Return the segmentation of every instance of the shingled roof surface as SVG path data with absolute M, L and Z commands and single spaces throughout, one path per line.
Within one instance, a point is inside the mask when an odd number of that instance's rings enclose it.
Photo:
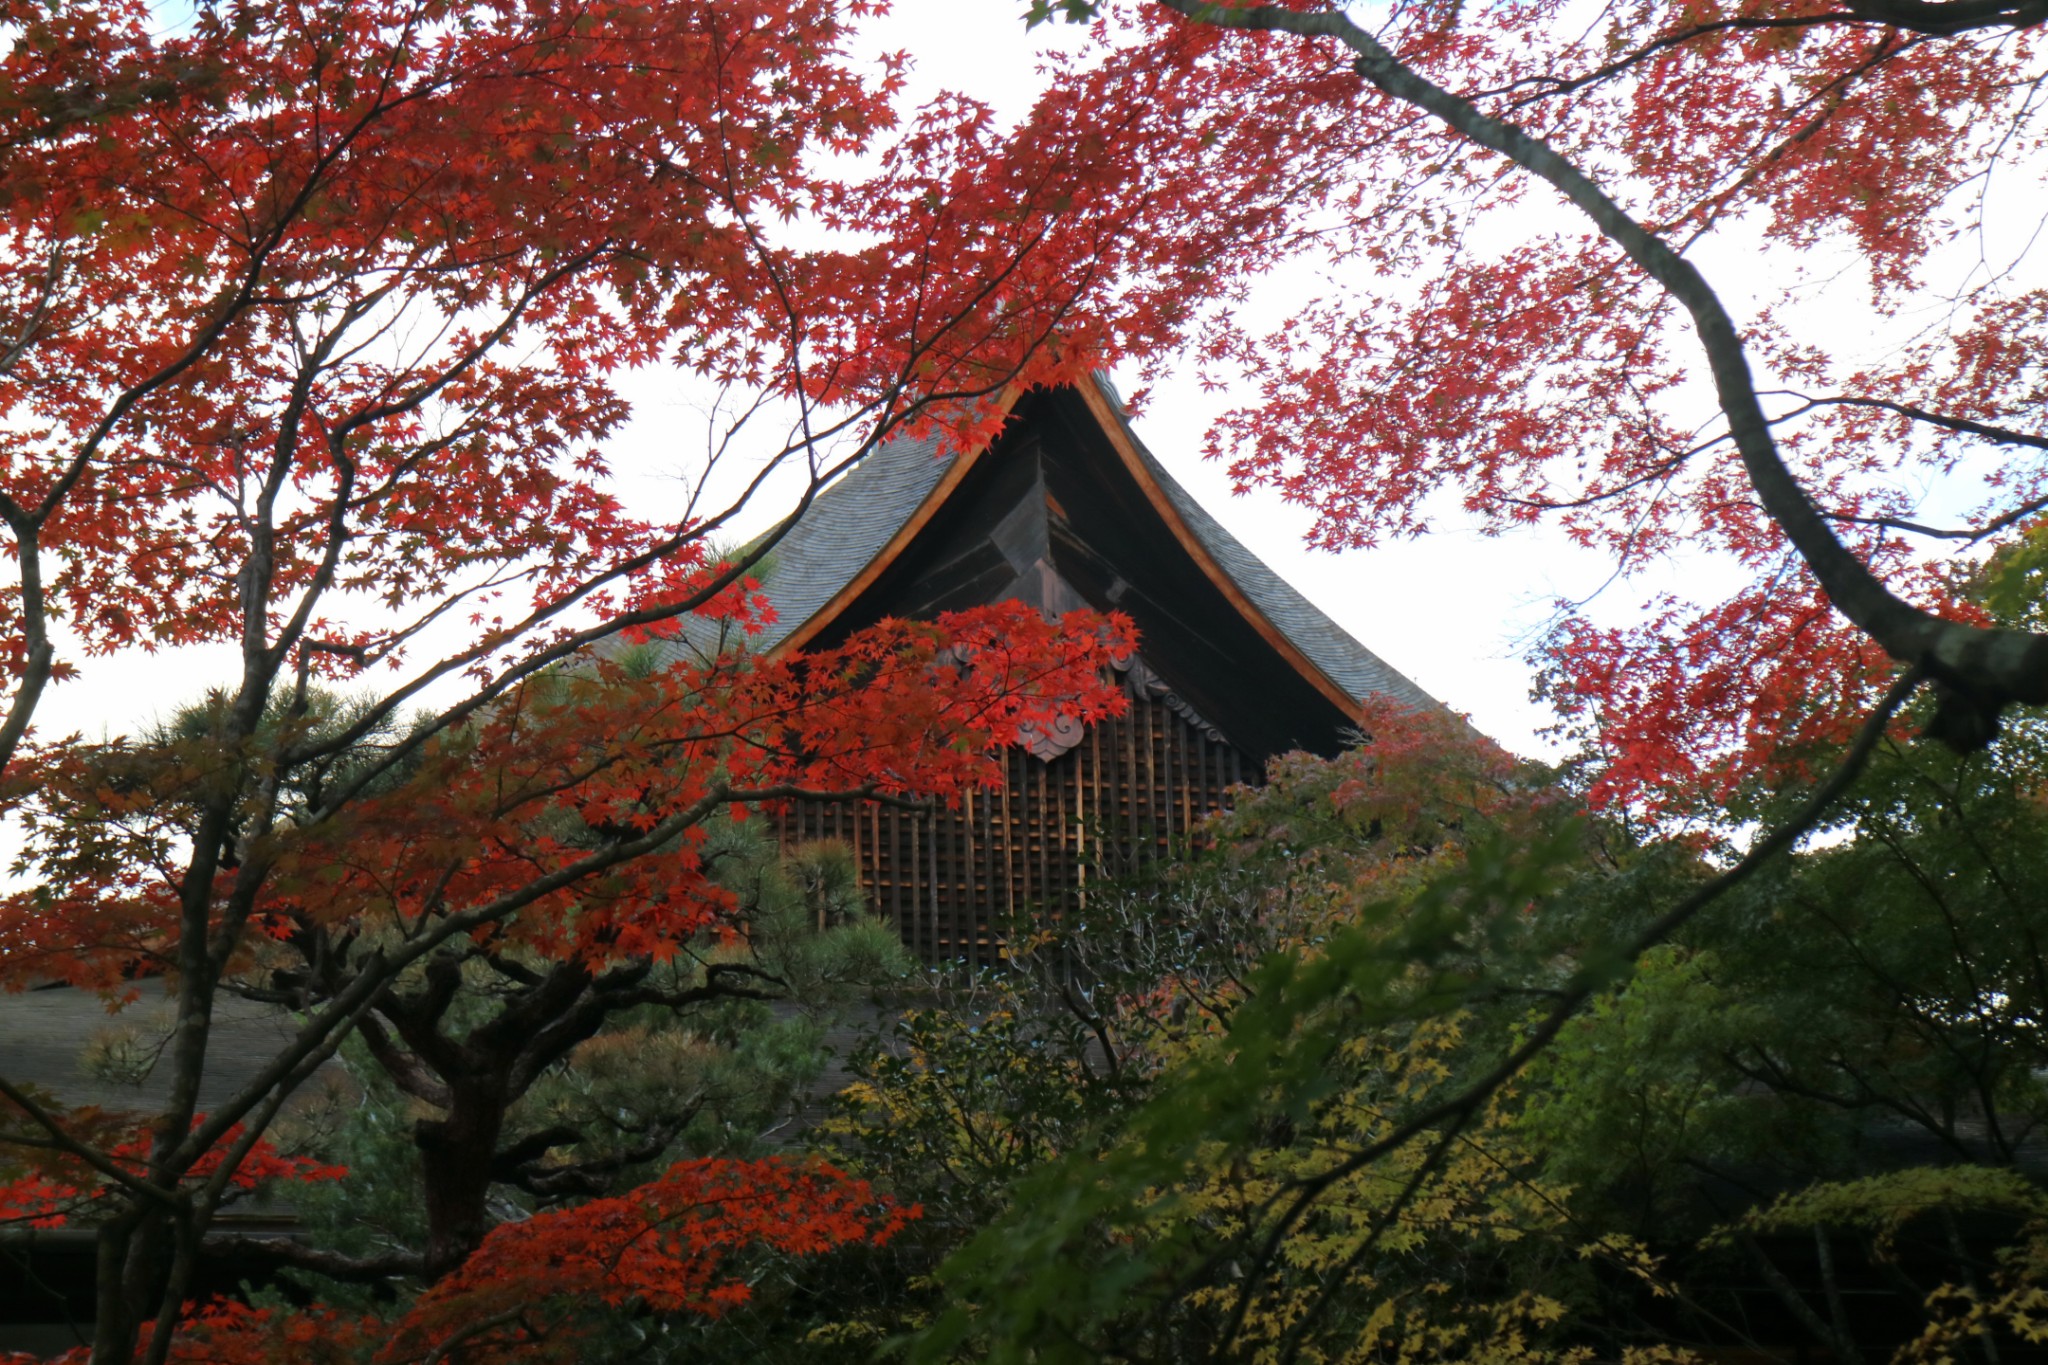
M 874 559 L 930 495 L 951 462 L 940 458 L 937 434 L 916 438 L 900 438 L 879 447 L 819 493 L 801 521 L 769 551 L 762 576 L 777 619 L 746 641 L 750 649 L 763 652 L 772 649 L 813 616 Z M 724 640 L 721 627 L 697 620 L 685 620 L 681 640 L 669 644 L 671 658 L 716 653 Z
M 821 493 L 798 525 L 772 550 L 766 586 L 779 618 L 755 640 L 757 649 L 770 649 L 818 612 L 879 553 L 932 493 L 951 461 L 939 457 L 939 436 L 933 434 L 917 438 L 900 438 L 879 447 Z
M 1227 531 L 1167 471 L 1123 417 L 1119 418 L 1132 445 L 1192 533 L 1256 608 L 1333 682 L 1357 701 L 1382 694 L 1416 707 L 1438 709 L 1442 704 L 1372 652 L 1321 611 Z M 1106 383 L 1102 386 L 1119 415 L 1126 411 L 1115 390 Z
M 752 649 L 770 650 L 819 612 L 880 553 L 934 492 L 951 461 L 939 456 L 937 436 L 890 441 L 820 493 L 803 518 L 772 551 L 764 583 L 778 619 L 749 642 Z M 1381 694 L 1415 706 L 1435 709 L 1441 704 L 1351 636 L 1239 542 L 1177 483 L 1121 416 L 1125 435 L 1191 533 L 1260 613 L 1341 690 L 1358 701 Z M 684 632 L 695 649 L 716 648 L 716 641 L 702 629 Z M 1114 412 L 1124 412 L 1121 400 L 1107 381 L 1098 381 Z

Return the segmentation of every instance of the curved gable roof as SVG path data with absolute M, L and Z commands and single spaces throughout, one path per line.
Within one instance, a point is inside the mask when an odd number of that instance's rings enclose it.
M 799 647 L 823 630 L 903 551 L 983 452 L 944 458 L 937 436 L 898 439 L 879 448 L 818 494 L 812 505 L 770 554 L 764 583 L 778 619 L 750 641 L 751 648 L 770 652 Z M 1079 395 L 1111 444 L 1145 488 L 1160 517 L 1241 613 L 1325 695 L 1355 704 L 1376 695 L 1435 710 L 1440 703 L 1346 632 L 1236 539 L 1178 484 L 1132 430 L 1120 399 L 1105 379 L 1096 378 Z M 717 648 L 707 629 L 687 631 L 675 648 Z

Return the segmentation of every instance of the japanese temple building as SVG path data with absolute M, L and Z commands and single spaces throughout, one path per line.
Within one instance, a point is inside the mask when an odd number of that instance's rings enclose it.
M 779 619 L 753 646 L 775 651 L 830 644 L 884 617 L 912 617 L 1016 598 L 1055 614 L 1083 606 L 1126 612 L 1140 631 L 1139 653 L 1120 670 L 1131 704 L 1125 716 L 1035 739 L 1010 751 L 1005 785 L 929 814 L 876 804 L 796 806 L 783 820 L 785 840 L 840 839 L 855 850 L 873 909 L 898 924 L 906 944 L 926 960 L 986 964 L 1001 957 L 1000 925 L 1022 910 L 1061 911 L 1078 903 L 1094 867 L 1126 865 L 1166 846 L 1219 806 L 1231 785 L 1261 780 L 1267 759 L 1295 748 L 1333 754 L 1357 724 L 1359 702 L 1378 693 L 1424 708 L 1439 704 L 1331 621 L 1225 531 L 1169 475 L 1136 437 L 1112 388 L 1103 382 L 1021 396 L 1001 437 L 980 451 L 941 459 L 933 442 L 903 439 L 879 448 L 824 491 L 774 551 L 763 581 Z

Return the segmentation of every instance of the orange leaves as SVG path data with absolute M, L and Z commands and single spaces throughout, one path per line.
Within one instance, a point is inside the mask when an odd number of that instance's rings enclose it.
M 464 1362 L 577 1360 L 579 1318 L 631 1304 L 659 1314 L 718 1315 L 748 1300 L 750 1291 L 731 1263 L 753 1253 L 813 1256 L 853 1243 L 884 1243 L 916 1215 L 877 1197 L 867 1185 L 820 1163 L 702 1159 L 675 1164 L 662 1178 L 616 1198 L 598 1199 L 495 1228 L 464 1265 L 419 1298 L 375 1359 L 382 1365 L 418 1360 L 440 1347 Z
M 1426 529 L 1453 506 L 1491 532 L 1541 520 L 1635 572 L 1666 556 L 1714 555 L 1753 582 L 1741 600 L 1649 623 L 1618 654 L 1592 621 L 1559 633 L 1553 677 L 1561 698 L 1617 720 L 1602 733 L 1625 771 L 1605 794 L 1764 763 L 1777 735 L 1796 751 L 1861 696 L 1868 651 L 1830 621 L 1802 568 L 1793 568 L 1751 482 L 1764 458 L 1737 459 L 1720 402 L 1751 412 L 1732 364 L 1709 372 L 1686 313 L 1554 190 L 1473 137 L 1353 76 L 1351 59 L 1382 43 L 1406 69 L 1535 138 L 1593 182 L 1632 223 L 1696 263 L 1731 313 L 1779 452 L 1827 520 L 1839 526 L 1937 504 L 1970 511 L 1935 521 L 2007 528 L 2048 486 L 2038 358 L 2048 346 L 2028 205 L 2042 196 L 2048 113 L 2038 100 L 2041 24 L 1812 0 L 1629 1 L 1588 17 L 1558 0 L 1394 7 L 1351 47 L 1328 39 L 1335 11 L 1297 34 L 1209 27 L 1137 2 L 1080 7 L 1104 16 L 1097 65 L 1065 72 L 1038 116 L 1113 163 L 1141 148 L 1145 168 L 1101 189 L 1120 209 L 1100 259 L 1121 273 L 1103 345 L 1129 344 L 1155 375 L 1181 340 L 1194 340 L 1202 379 L 1250 394 L 1211 434 L 1241 484 L 1264 484 L 1316 512 L 1315 542 L 1344 549 Z M 1915 531 L 1911 542 L 1862 540 L 1850 551 L 1917 607 L 1955 619 L 1960 607 L 1930 583 L 1944 538 Z M 1064 192 L 1048 241 L 1075 215 L 1113 221 L 1094 200 Z M 1276 309 L 1252 291 L 1277 270 L 1300 284 Z M 1204 246 L 1156 281 L 1144 264 L 1171 260 L 1159 239 Z M 1610 709 L 1636 682 L 1676 711 Z
M 698 658 L 690 636 L 662 636 L 529 682 L 466 730 L 437 739 L 404 775 L 317 822 L 272 832 L 264 893 L 253 908 L 266 932 L 239 958 L 253 968 L 292 960 L 294 927 L 410 934 L 454 914 L 472 917 L 474 933 L 591 963 L 669 954 L 692 936 L 730 921 L 732 894 L 712 883 L 699 856 L 705 819 L 736 804 L 869 793 L 946 801 L 993 778 L 996 753 L 1026 728 L 1111 714 L 1123 705 L 1122 691 L 1105 681 L 1107 660 L 1134 647 L 1129 622 L 1082 613 L 1055 623 L 1014 602 L 918 623 L 885 620 L 829 650 L 765 660 L 730 650 Z M 117 750 L 124 771 L 153 773 L 148 825 L 131 831 L 90 798 L 111 757 L 78 756 L 79 805 L 66 805 L 64 782 L 43 794 L 54 860 L 45 890 L 17 896 L 0 917 L 10 967 L 96 985 L 112 984 L 139 962 L 155 962 L 178 921 L 166 889 L 130 879 L 130 858 L 177 823 L 208 765 L 177 769 L 140 750 Z M 755 617 L 754 589 L 742 582 L 732 589 L 742 625 Z
M 1854 734 L 1888 672 L 1882 652 L 1839 619 L 1819 594 L 1778 588 L 1745 590 L 1726 602 L 1699 607 L 1665 600 L 1649 623 L 1634 629 L 1601 629 L 1581 621 L 1566 622 L 1547 647 L 1553 661 L 1543 687 L 1566 717 L 1567 731 L 1585 739 L 1597 765 L 1588 796 L 1598 806 L 1629 804 L 1657 813 L 1724 806 L 1746 779 L 1806 781 Z
M 821 1163 L 703 1159 L 678 1163 L 659 1179 L 620 1196 L 549 1211 L 495 1229 L 465 1264 L 425 1293 L 394 1323 L 317 1307 L 292 1311 L 253 1308 L 227 1299 L 187 1307 L 168 1358 L 177 1365 L 401 1365 L 515 1365 L 580 1362 L 590 1336 L 622 1307 L 660 1314 L 716 1316 L 750 1299 L 746 1272 L 764 1256 L 811 1257 L 848 1245 L 885 1243 L 919 1214 L 876 1195 L 868 1185 Z
M 740 377 L 742 353 L 765 358 L 747 377 L 775 387 L 787 362 L 774 265 L 759 254 L 745 224 L 798 211 L 825 191 L 803 157 L 806 140 L 855 147 L 890 121 L 886 100 L 839 58 L 840 14 L 827 0 L 678 0 L 590 6 L 365 3 L 332 8 L 280 0 L 219 15 L 204 8 L 163 34 L 145 6 L 17 7 L 20 37 L 0 59 L 0 337 L 9 338 L 0 401 L 10 440 L 0 459 L 0 492 L 44 516 L 51 586 L 89 650 L 237 635 L 237 562 L 265 546 L 265 605 L 337 587 L 395 607 L 499 575 L 500 588 L 528 580 L 544 604 L 649 547 L 665 533 L 620 512 L 589 455 L 627 415 L 610 374 L 665 357 L 680 338 L 689 363 Z M 820 293 L 800 302 L 826 314 L 840 304 Z
M 756 582 L 723 573 L 699 543 L 737 514 L 685 489 L 686 517 L 623 506 L 605 455 L 631 411 L 618 379 L 629 366 L 673 365 L 741 390 L 729 410 L 766 421 L 777 400 L 851 395 L 869 407 L 817 416 L 769 458 L 829 476 L 828 446 L 853 451 L 938 403 L 967 430 L 993 420 L 977 396 L 1086 369 L 1118 338 L 1096 252 L 1140 243 L 1118 198 L 1131 141 L 1070 136 L 1087 111 L 1070 108 L 1012 152 L 969 117 L 894 158 L 871 182 L 837 180 L 895 121 L 896 68 L 872 72 L 844 56 L 845 22 L 879 8 L 863 0 L 359 0 L 264 0 L 194 8 L 173 26 L 140 0 L 85 6 L 0 3 L 0 510 L 13 536 L 0 601 L 0 703 L 48 660 L 42 634 L 87 653 L 224 642 L 234 689 L 147 738 L 15 753 L 5 797 L 30 822 L 33 885 L 0 899 L 0 981 L 13 988 L 55 979 L 109 991 L 161 974 L 197 1041 L 216 1000 L 235 993 L 305 1011 L 273 1074 L 287 1090 L 344 1010 L 470 953 L 636 965 L 741 931 L 736 900 L 706 870 L 704 822 L 733 807 L 785 799 L 958 798 L 1025 727 L 1120 707 L 1102 666 L 1131 643 L 1127 624 L 995 608 L 921 626 L 886 621 L 811 657 L 763 660 L 702 642 L 748 635 L 770 618 Z M 641 1267 L 616 1295 L 701 1312 L 739 1293 L 718 1259 L 747 1247 L 802 1254 L 889 1226 L 826 1176 L 766 1167 L 675 1175 L 642 1201 L 532 1219 L 554 1260 L 585 1238 L 587 1276 Z M 205 1310 L 181 1359 L 293 1359 L 314 1319 Z M 155 1174 L 167 1185 L 205 1180 L 267 1100 L 260 1085 L 236 1092 Z M 47 1171 L 7 1195 L 21 1216 L 57 1217 L 57 1200 L 125 1197 L 72 1171 Z M 169 1050 L 170 1133 L 185 1133 L 204 1058 L 197 1046 Z M 543 1268 L 507 1236 L 489 1244 L 499 1278 L 464 1281 L 465 1303 Z M 322 1176 L 259 1146 L 234 1181 Z M 613 656 L 578 649 L 623 614 L 648 627 Z M 106 1329 L 118 1355 L 152 1306 L 136 1299 Z M 1156 253 L 1161 274 L 1192 259 L 1193 244 Z M 139 1197 L 125 1209 L 145 1222 L 171 1216 Z M 357 687 L 346 700 L 318 695 L 321 678 Z M 864 245 L 816 244 L 849 225 Z
M 216 1300 L 200 1305 L 188 1305 L 166 1357 L 170 1365 L 358 1365 L 382 1338 L 383 1325 L 374 1319 L 354 1317 L 319 1306 L 288 1313 L 270 1309 L 256 1309 L 235 1300 Z M 3 1365 L 86 1365 L 91 1349 L 80 1348 L 46 1360 L 24 1356 L 0 1357 Z M 144 1343 L 153 1334 L 154 1323 L 144 1327 Z
M 27 1177 L 0 1184 L 0 1224 L 25 1222 L 32 1228 L 45 1229 L 63 1226 L 69 1216 L 63 1211 L 75 1205 L 84 1192 L 78 1187 L 38 1177 Z
M 0 1224 L 22 1221 L 35 1228 L 58 1228 L 89 1209 L 114 1187 L 106 1175 L 68 1152 L 46 1151 L 37 1154 L 33 1168 L 0 1183 Z M 131 1116 L 90 1108 L 61 1113 L 70 1133 L 101 1148 L 112 1165 L 134 1177 L 149 1178 L 148 1158 L 154 1137 Z M 248 1192 L 278 1181 L 336 1181 L 348 1174 L 345 1168 L 279 1152 L 267 1139 L 258 1139 L 236 1162 L 226 1181 L 229 1190 Z M 184 1181 L 196 1185 L 212 1179 L 223 1169 L 245 1132 L 236 1124 L 225 1131 L 218 1144 L 204 1153 L 184 1171 Z

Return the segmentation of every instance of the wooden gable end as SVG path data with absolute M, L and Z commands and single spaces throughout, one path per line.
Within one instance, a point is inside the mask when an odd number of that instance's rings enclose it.
M 1003 436 L 941 482 L 906 542 L 894 548 L 857 595 L 791 638 L 827 645 L 886 616 L 919 618 L 986 602 L 1020 600 L 1054 613 L 1084 606 L 1129 614 L 1140 631 L 1140 657 L 1183 703 L 1259 766 L 1270 756 L 1295 749 L 1334 753 L 1355 721 L 1357 703 L 1329 681 L 1247 603 L 1217 566 L 1204 563 L 1161 491 L 1143 482 L 1145 467 L 1124 455 L 1085 391 L 1071 389 L 1025 395 Z

